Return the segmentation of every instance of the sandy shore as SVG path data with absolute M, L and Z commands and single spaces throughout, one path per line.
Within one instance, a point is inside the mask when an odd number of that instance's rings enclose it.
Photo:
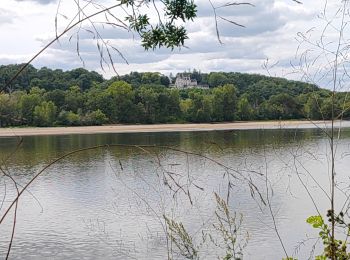
M 308 121 L 253 121 L 249 122 L 244 122 L 222 123 L 209 124 L 205 123 L 201 124 L 164 124 L 142 125 L 116 125 L 94 126 L 63 127 L 53 127 L 41 128 L 37 127 L 19 128 L 0 128 L 0 137 L 28 136 L 41 135 L 55 135 L 78 134 L 118 133 L 127 133 L 150 132 L 169 132 L 192 131 L 209 131 L 232 130 L 257 129 L 269 129 L 292 128 L 315 128 L 316 126 L 325 127 L 325 124 L 329 126 L 331 122 L 317 121 L 310 122 Z M 343 121 L 341 126 L 350 127 L 350 121 Z

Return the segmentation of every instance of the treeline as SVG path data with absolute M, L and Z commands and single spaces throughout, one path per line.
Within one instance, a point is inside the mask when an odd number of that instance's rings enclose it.
M 190 72 L 191 76 L 199 82 L 211 86 L 208 90 L 199 89 L 179 90 L 167 87 L 175 80 L 158 73 L 139 73 L 135 72 L 108 80 L 104 80 L 102 76 L 95 72 L 90 72 L 84 69 L 77 69 L 70 71 L 53 70 L 45 68 L 38 70 L 31 66 L 17 79 L 9 86 L 5 85 L 15 72 L 19 65 L 0 66 L 0 123 L 1 127 L 26 125 L 35 126 L 78 125 L 98 125 L 110 123 L 143 123 L 194 122 L 219 122 L 239 120 L 259 120 L 300 119 L 304 118 L 317 119 L 327 119 L 331 118 L 332 97 L 330 92 L 309 84 L 278 78 L 237 73 L 215 73 L 203 74 L 197 71 Z M 336 115 L 349 117 L 350 113 L 346 108 L 350 106 L 346 99 L 347 93 L 337 93 L 335 100 Z

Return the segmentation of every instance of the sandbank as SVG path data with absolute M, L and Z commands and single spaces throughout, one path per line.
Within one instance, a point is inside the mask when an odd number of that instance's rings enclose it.
M 92 126 L 57 127 L 35 127 L 13 128 L 0 128 L 0 137 L 30 136 L 41 135 L 57 135 L 80 134 L 120 133 L 164 132 L 200 131 L 211 131 L 234 130 L 263 129 L 288 129 L 326 127 L 330 126 L 330 121 L 296 121 L 292 120 L 290 121 L 253 121 L 241 122 L 219 123 L 182 124 L 161 124 L 139 125 L 114 125 Z M 350 121 L 343 121 L 341 122 L 336 122 L 336 126 L 342 125 L 342 127 L 350 127 Z

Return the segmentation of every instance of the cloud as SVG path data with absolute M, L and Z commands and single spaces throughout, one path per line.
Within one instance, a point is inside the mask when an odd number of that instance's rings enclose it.
M 277 0 L 252 0 L 251 2 L 255 6 L 246 5 L 230 6 L 216 9 L 217 23 L 217 28 L 221 36 L 242 37 L 247 37 L 276 31 L 284 27 L 288 23 L 303 20 L 311 20 L 315 15 L 314 10 L 316 9 L 307 10 L 298 6 L 296 7 Z M 198 8 L 199 17 L 197 19 L 204 23 L 207 29 L 210 28 L 212 33 L 216 34 L 216 29 L 214 15 L 214 11 L 206 1 L 200 0 Z M 216 6 L 221 6 L 227 3 L 226 1 L 220 0 L 213 4 Z M 236 23 L 244 26 L 243 28 L 233 23 Z M 195 29 L 193 24 L 190 29 Z
M 16 0 L 14 1 L 21 2 L 33 2 L 41 4 L 46 4 L 55 3 L 58 1 L 56 0 Z
M 108 26 L 108 24 L 107 24 L 102 27 L 103 26 L 95 25 L 94 27 L 88 26 L 82 28 L 85 28 L 81 30 L 79 34 L 79 38 L 82 39 L 90 39 L 95 37 L 96 38 L 98 31 L 99 36 L 103 38 L 104 39 L 139 39 L 138 35 L 127 30 L 123 28 L 118 27 Z
M 0 26 L 5 24 L 9 24 L 13 23 L 18 16 L 17 15 L 17 14 L 11 11 L 6 9 L 0 8 Z
M 194 0 L 198 6 L 198 17 L 192 22 L 186 24 L 189 38 L 185 43 L 186 47 L 172 51 L 163 48 L 152 51 L 146 51 L 142 48 L 139 37 L 123 29 L 106 26 L 96 26 L 103 38 L 117 48 L 125 57 L 129 63 L 128 66 L 116 51 L 112 51 L 116 69 L 121 74 L 133 71 L 159 71 L 163 73 L 177 72 L 195 68 L 204 72 L 217 71 L 231 71 L 260 73 L 267 74 L 262 68 L 263 63 L 268 57 L 272 63 L 280 61 L 273 70 L 286 71 L 290 65 L 289 62 L 294 56 L 297 44 L 294 38 L 297 33 L 305 30 L 317 23 L 315 18 L 321 6 L 314 1 L 310 1 L 302 5 L 295 4 L 290 0 L 251 0 L 255 7 L 244 5 L 216 9 L 217 15 L 244 25 L 247 28 L 241 28 L 219 18 L 218 25 L 222 45 L 217 38 L 213 10 L 207 0 Z M 83 65 L 77 54 L 77 44 L 72 30 L 71 34 L 67 35 L 48 49 L 35 61 L 34 65 L 65 69 L 72 69 Z M 102 71 L 100 67 L 100 57 L 96 40 L 93 39 L 92 29 L 87 22 L 84 26 L 86 30 L 81 30 L 79 36 L 79 51 L 87 69 L 100 71 L 107 77 L 114 75 L 113 70 L 105 67 L 106 71 Z M 28 10 L 33 10 L 29 21 L 37 22 L 35 28 L 40 28 L 40 26 L 47 18 L 39 20 L 39 14 L 34 14 L 34 10 L 39 9 L 49 17 L 54 16 L 56 9 L 56 5 L 47 5 L 55 0 L 27 0 Z M 46 29 L 28 33 L 38 45 L 42 46 L 52 39 L 54 31 Z M 2 56 L 0 52 L 0 63 L 8 63 L 12 61 L 20 61 L 25 58 L 10 55 Z M 14 36 L 5 47 L 14 49 L 13 53 L 17 53 L 21 46 L 15 44 L 16 40 Z M 18 19 L 4 18 L 0 8 L 0 21 L 18 23 Z M 227 3 L 227 0 L 212 0 L 216 7 Z M 15 34 L 23 35 L 26 31 L 23 24 Z M 16 0 L 19 7 L 25 4 L 19 3 L 26 0 Z M 19 52 L 25 56 L 28 51 Z M 64 12 L 71 9 L 62 7 Z M 103 0 L 110 3 L 115 0 Z M 105 49 L 104 56 L 108 59 Z M 73 35 L 71 42 L 68 38 Z M 100 16 L 96 21 L 104 18 Z M 150 10 L 149 16 L 153 16 Z M 6 50 L 7 54 L 11 52 Z M 157 18 L 156 14 L 153 19 Z
M 27 61 L 30 57 L 29 55 L 0 55 L 0 65 L 17 64 L 23 63 Z
M 235 70 L 242 71 L 253 71 L 254 65 L 257 71 L 261 71 L 261 65 L 267 56 L 265 51 L 278 35 L 268 35 L 269 32 L 276 32 L 286 24 L 281 22 L 277 12 L 276 17 L 264 25 L 251 18 L 251 27 L 243 32 L 227 23 L 221 26 L 221 39 L 224 44 L 221 44 L 218 40 L 215 33 L 215 29 L 212 17 L 199 17 L 194 23 L 189 26 L 189 39 L 185 42 L 186 47 L 172 51 L 163 48 L 152 51 L 145 51 L 141 46 L 140 38 L 133 39 L 133 35 L 122 29 L 108 28 L 98 28 L 100 33 L 105 40 L 109 42 L 119 50 L 127 60 L 130 65 L 125 65 L 122 59 L 117 52 L 112 51 L 113 59 L 119 67 L 124 71 L 157 69 L 161 71 L 179 71 L 191 68 L 198 68 L 203 71 L 218 70 L 231 71 Z M 45 57 L 40 63 L 44 61 L 49 64 L 55 64 L 61 68 L 66 69 L 76 66 L 82 65 L 77 54 L 77 44 L 74 36 L 70 42 L 67 35 L 64 39 L 50 47 Z M 99 69 L 100 65 L 100 58 L 96 40 L 93 39 L 93 35 L 87 31 L 81 31 L 79 38 L 79 51 L 85 63 L 89 69 Z M 260 18 L 266 20 L 270 13 L 264 9 L 258 8 Z M 48 39 L 38 39 L 44 44 Z M 270 37 L 267 43 L 264 37 Z M 104 51 L 106 59 L 108 59 L 106 51 Z M 93 28 L 85 28 L 90 31 Z

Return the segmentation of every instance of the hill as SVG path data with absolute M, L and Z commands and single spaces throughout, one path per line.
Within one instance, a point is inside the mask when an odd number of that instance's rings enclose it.
M 98 73 L 80 68 L 69 71 L 53 70 L 45 67 L 40 69 L 30 66 L 9 86 L 5 85 L 21 65 L 0 66 L 0 127 L 25 125 L 38 126 L 71 125 L 96 125 L 108 123 L 158 123 L 181 122 L 219 122 L 239 120 L 294 119 L 325 119 L 330 118 L 331 92 L 307 83 L 262 75 L 231 72 L 221 72 L 201 73 L 195 70 L 190 73 L 191 78 L 195 79 L 200 83 L 209 85 L 210 89 L 191 89 L 179 90 L 168 87 L 176 78 L 153 72 L 135 72 L 106 80 Z M 346 98 L 346 93 L 336 93 L 338 115 L 348 117 L 350 104 Z

